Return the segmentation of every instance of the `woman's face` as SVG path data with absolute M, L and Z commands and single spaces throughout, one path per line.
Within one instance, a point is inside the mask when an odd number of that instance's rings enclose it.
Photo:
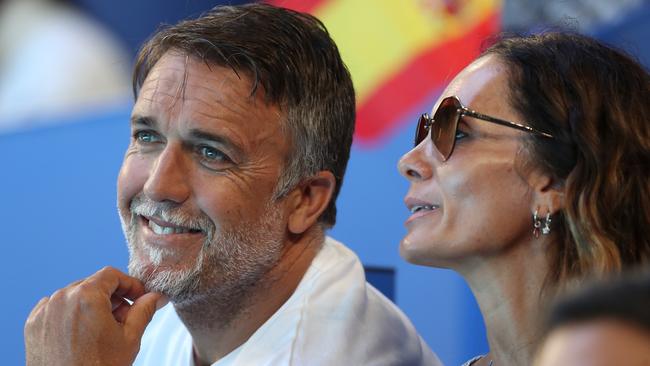
M 407 233 L 400 245 L 401 256 L 410 262 L 429 266 L 457 268 L 481 258 L 497 255 L 508 250 L 518 243 L 532 238 L 532 192 L 526 180 L 517 170 L 517 164 L 523 159 L 522 140 L 526 133 L 511 128 L 464 116 L 459 123 L 455 147 L 448 160 L 444 162 L 428 136 L 416 147 L 402 157 L 398 166 L 400 173 L 412 183 L 404 202 L 412 213 L 406 222 Z M 494 56 L 485 56 L 475 61 L 462 71 L 448 86 L 434 107 L 433 112 L 444 97 L 456 95 L 465 106 L 480 113 L 523 124 L 522 118 L 509 106 L 508 97 L 507 73 L 504 65 Z

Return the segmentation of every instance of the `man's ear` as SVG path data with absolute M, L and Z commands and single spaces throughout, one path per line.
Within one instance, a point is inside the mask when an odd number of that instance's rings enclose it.
M 328 206 L 333 194 L 335 187 L 335 179 L 333 174 L 329 171 L 320 171 L 296 187 L 293 191 L 289 193 L 287 202 L 290 207 L 288 222 L 288 230 L 293 234 L 302 234 L 315 224 L 322 213 Z
M 562 184 L 547 174 L 536 169 L 535 171 L 529 173 L 528 178 L 528 183 L 532 190 L 532 202 L 531 212 L 538 210 L 541 215 L 545 215 L 547 212 L 553 215 L 564 208 L 564 192 Z

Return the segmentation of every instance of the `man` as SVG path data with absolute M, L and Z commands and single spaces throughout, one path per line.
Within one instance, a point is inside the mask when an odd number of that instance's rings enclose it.
M 548 335 L 539 352 L 535 365 L 540 366 L 569 366 L 650 365 L 650 272 L 644 274 L 638 273 L 627 274 L 621 279 L 597 284 L 561 301 L 552 310 L 548 325 Z
M 220 7 L 195 20 L 186 21 L 158 32 L 140 51 L 134 71 L 135 104 L 131 119 L 132 138 L 118 179 L 118 207 L 130 251 L 129 276 L 109 267 L 40 301 L 32 312 L 25 327 L 27 359 L 29 365 L 58 364 L 162 365 L 412 365 L 440 363 L 401 312 L 366 282 L 358 259 L 346 247 L 323 234 L 335 221 L 335 202 L 348 160 L 354 125 L 354 94 L 350 76 L 324 26 L 310 15 L 258 4 L 238 7 Z M 148 326 L 154 312 L 167 298 L 171 303 L 160 310 Z

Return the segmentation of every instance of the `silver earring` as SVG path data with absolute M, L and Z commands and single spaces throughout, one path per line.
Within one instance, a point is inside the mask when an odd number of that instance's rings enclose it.
M 544 226 L 541 231 L 543 235 L 548 235 L 551 231 L 550 225 L 552 220 L 551 221 L 551 216 L 550 211 L 548 211 L 546 216 Z
M 538 238 L 540 234 L 541 220 L 538 215 L 538 209 L 536 209 L 533 215 L 533 234 L 535 238 Z

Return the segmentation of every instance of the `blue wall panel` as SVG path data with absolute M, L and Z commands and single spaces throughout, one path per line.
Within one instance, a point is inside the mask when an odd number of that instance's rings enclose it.
M 0 188 L 2 207 L 0 211 L 1 248 L 4 252 L 5 264 L 0 267 L 0 277 L 5 280 L 1 311 L 3 328 L 2 345 L 7 347 L 2 365 L 24 365 L 22 328 L 31 308 L 43 297 L 75 280 L 86 276 L 107 265 L 125 268 L 128 256 L 115 207 L 116 177 L 128 138 L 127 110 L 95 120 L 10 135 L 0 135 L 0 165 L 2 169 Z

